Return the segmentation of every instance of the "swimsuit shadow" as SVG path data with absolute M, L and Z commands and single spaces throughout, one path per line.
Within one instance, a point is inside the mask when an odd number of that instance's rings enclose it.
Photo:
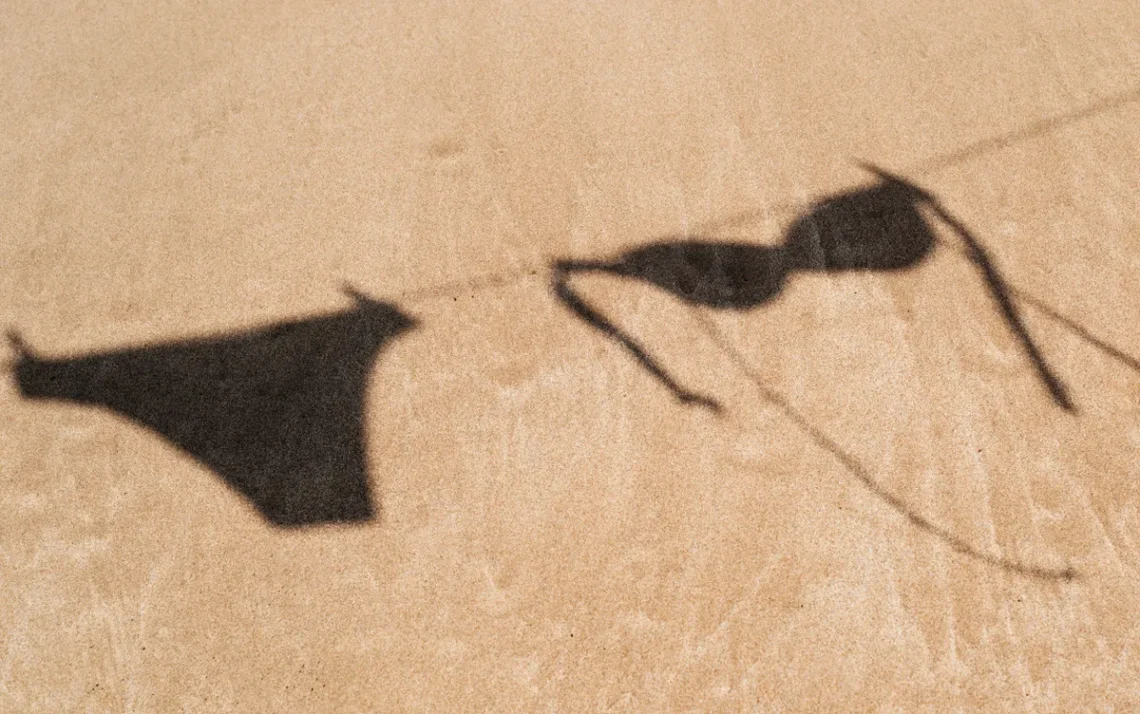
M 41 358 L 14 333 L 9 335 L 19 354 L 14 371 L 18 389 L 25 398 L 77 403 L 109 409 L 156 433 L 205 465 L 251 502 L 267 521 L 281 527 L 367 521 L 375 516 L 365 457 L 363 404 L 368 377 L 375 358 L 388 342 L 416 327 L 416 321 L 389 304 L 351 293 L 356 303 L 353 309 L 233 334 L 135 348 L 66 359 Z
M 1029 333 L 1010 294 L 1010 288 L 979 240 L 929 193 L 907 181 L 876 168 L 866 166 L 879 180 L 872 186 L 835 195 L 817 202 L 787 229 L 782 245 L 769 246 L 688 238 L 666 240 L 639 247 L 610 260 L 562 260 L 552 264 L 552 289 L 556 297 L 579 318 L 622 346 L 682 403 L 721 411 L 717 399 L 685 389 L 641 344 L 618 327 L 570 286 L 573 274 L 602 273 L 651 284 L 690 304 L 723 310 L 750 311 L 774 299 L 796 273 L 891 272 L 913 269 L 928 260 L 939 241 L 921 208 L 926 207 L 952 228 L 966 246 L 965 254 L 980 272 L 987 291 L 1054 402 L 1063 409 L 1076 411 L 1066 388 L 1052 370 Z

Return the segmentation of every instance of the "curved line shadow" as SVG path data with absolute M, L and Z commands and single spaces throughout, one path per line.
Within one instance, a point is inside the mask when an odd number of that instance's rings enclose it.
M 101 407 L 120 414 L 160 436 L 213 471 L 232 489 L 246 498 L 269 523 L 283 527 L 369 521 L 375 515 L 365 458 L 364 401 L 369 372 L 379 351 L 391 340 L 415 328 L 418 322 L 388 303 L 372 300 L 348 288 L 356 304 L 352 309 L 242 332 L 62 359 L 40 357 L 13 331 L 8 336 L 18 354 L 13 373 L 22 397 Z
M 716 325 L 696 307 L 693 312 L 706 333 L 754 385 L 764 400 L 775 406 L 818 446 L 833 456 L 844 468 L 870 491 L 915 526 L 940 540 L 956 552 L 971 558 L 1014 574 L 1046 580 L 1071 581 L 1080 577 L 1078 572 L 1070 566 L 1055 568 L 1027 564 L 978 550 L 966 541 L 914 511 L 908 504 L 881 485 L 860 461 L 802 415 L 781 395 L 765 385 L 758 373 L 738 350 L 728 342 Z

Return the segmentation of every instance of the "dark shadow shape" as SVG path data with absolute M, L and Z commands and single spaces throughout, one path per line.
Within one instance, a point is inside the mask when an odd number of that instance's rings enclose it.
M 981 272 L 990 295 L 1055 403 L 1068 411 L 1076 410 L 1064 386 L 1049 367 L 1022 320 L 1004 279 L 979 241 L 930 194 L 907 181 L 872 166 L 864 167 L 879 178 L 878 184 L 823 199 L 790 226 L 781 245 L 773 247 L 685 238 L 654 243 L 628 252 L 611 261 L 558 261 L 553 264 L 552 288 L 557 298 L 580 318 L 622 346 L 682 403 L 721 411 L 717 400 L 685 389 L 635 340 L 626 334 L 571 288 L 569 281 L 572 274 L 596 272 L 637 280 L 657 286 L 689 304 L 719 309 L 750 310 L 778 296 L 786 281 L 796 272 L 897 271 L 914 268 L 927 259 L 939 241 L 920 209 L 926 205 L 955 231 L 967 246 L 966 254 Z
M 14 369 L 19 392 L 26 398 L 70 402 L 107 408 L 151 429 L 214 471 L 231 487 L 246 497 L 270 523 L 284 527 L 366 521 L 374 516 L 363 442 L 363 403 L 367 381 L 374 359 L 386 343 L 417 325 L 392 305 L 349 291 L 357 305 L 349 310 L 230 335 L 148 346 L 69 359 L 39 357 L 13 332 L 8 335 L 20 354 Z

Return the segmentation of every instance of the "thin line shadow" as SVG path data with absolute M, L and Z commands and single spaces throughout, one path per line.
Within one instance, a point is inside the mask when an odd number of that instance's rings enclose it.
M 1023 302 L 1031 306 L 1046 316 L 1062 325 L 1094 347 L 1098 349 L 1127 367 L 1140 374 L 1140 361 L 1093 334 L 1079 323 L 1061 314 L 1037 298 L 1022 290 L 1010 287 L 1010 292 Z
M 979 550 L 963 539 L 919 514 L 904 501 L 882 486 L 872 475 L 869 469 L 840 445 L 801 414 L 780 394 L 768 387 L 746 358 L 724 336 L 715 323 L 696 306 L 691 311 L 704 331 L 757 389 L 762 399 L 776 407 L 819 447 L 830 454 L 867 489 L 916 527 L 943 542 L 955 552 L 1016 575 L 1051 581 L 1072 581 L 1079 578 L 1078 572 L 1071 566 L 1060 568 L 1032 565 Z
M 1062 403 L 1068 399 L 1061 382 L 1044 368 L 1045 363 L 1019 316 L 1010 295 L 1033 307 L 1071 331 L 1079 337 L 1140 374 L 1140 361 L 1094 335 L 1075 320 L 1064 316 L 1028 291 L 1008 283 L 996 271 L 988 254 L 968 232 L 960 236 L 970 247 L 963 253 L 974 260 L 987 276 L 991 293 L 1005 318 L 1018 337 L 1053 396 Z M 978 140 L 956 150 L 934 156 L 913 166 L 908 173 L 920 175 L 935 173 L 967 161 L 1049 133 L 1070 124 L 1140 101 L 1140 87 L 1114 95 L 1108 96 L 1077 109 L 1034 122 L 1011 132 Z M 413 302 L 456 297 L 460 294 L 500 288 L 533 277 L 539 270 L 532 267 L 506 273 L 487 274 L 429 288 L 403 292 L 399 297 Z M 567 294 L 567 286 L 556 286 L 555 295 L 582 317 L 626 346 L 644 367 L 654 373 L 663 373 L 645 351 L 628 340 L 576 295 Z M 751 221 L 762 215 L 790 215 L 805 210 L 803 203 L 781 203 L 735 213 L 725 218 L 702 223 L 694 230 L 699 233 L 709 233 Z M 680 395 L 683 401 L 716 409 L 715 403 L 700 395 L 686 393 L 682 388 Z M 602 266 L 598 261 L 563 261 L 562 268 L 589 270 Z M 965 228 L 959 221 L 953 224 Z
M 470 278 L 457 280 L 425 288 L 408 290 L 398 293 L 395 297 L 403 304 L 411 304 L 449 298 L 456 299 L 465 294 L 472 294 L 512 286 L 531 278 L 537 277 L 540 273 L 540 267 L 524 267 L 511 271 L 480 275 Z
M 966 247 L 965 254 L 984 275 L 986 285 L 992 298 L 1006 322 L 1017 338 L 1023 350 L 1030 359 L 1039 378 L 1057 404 L 1068 411 L 1077 412 L 1076 407 L 1072 401 L 1065 386 L 1052 370 L 1031 336 L 1011 296 L 1012 291 L 986 249 L 965 225 L 945 209 L 940 202 L 934 201 L 929 204 L 934 212 L 959 235 Z
M 979 140 L 958 149 L 931 157 L 911 168 L 906 172 L 917 175 L 926 175 L 943 170 L 980 156 L 1007 148 L 1018 143 L 1042 136 L 1062 127 L 1140 101 L 1140 87 L 1128 91 L 1106 97 L 1077 109 L 1044 119 L 1008 133 Z

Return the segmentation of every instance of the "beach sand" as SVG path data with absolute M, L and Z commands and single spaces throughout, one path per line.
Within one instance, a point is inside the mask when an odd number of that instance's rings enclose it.
M 1131 711 L 1140 704 L 1140 100 L 1140 16 L 1134 0 L 1015 3 L 858 0 L 843 3 L 645 2 L 40 2 L 13 1 L 0 14 L 0 327 L 11 331 L 0 396 L 0 710 L 12 712 L 772 712 Z M 935 238 L 928 256 L 900 270 L 792 270 L 755 306 L 701 305 L 615 270 L 571 275 L 572 287 L 686 389 L 716 400 L 722 411 L 682 403 L 620 344 L 559 299 L 550 268 L 557 260 L 616 263 L 642 245 L 683 240 L 744 244 L 775 253 L 826 198 L 880 185 L 865 163 L 895 174 L 934 197 L 918 209 Z M 318 510 L 291 499 L 315 477 L 312 499 L 329 498 L 328 473 L 348 488 Z

